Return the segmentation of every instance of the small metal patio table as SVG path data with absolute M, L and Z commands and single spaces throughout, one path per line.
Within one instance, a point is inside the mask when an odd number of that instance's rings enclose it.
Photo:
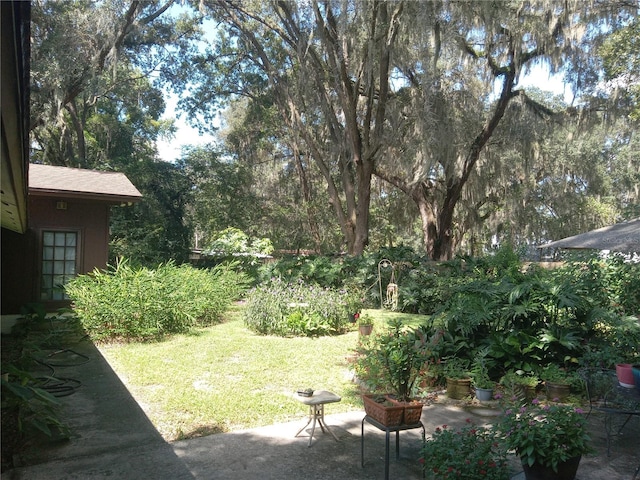
M 396 448 L 396 462 L 399 458 L 399 432 L 418 428 L 422 428 L 422 442 L 425 443 L 425 427 L 421 421 L 411 425 L 403 424 L 395 426 L 386 426 L 366 414 L 362 421 L 361 430 L 361 466 L 364 467 L 364 425 L 365 421 L 382 431 L 386 431 L 385 446 L 385 480 L 388 480 L 389 476 L 389 450 L 390 432 L 396 432 L 396 440 L 395 444 Z
M 341 401 L 341 397 L 329 391 L 320 390 L 313 393 L 311 396 L 307 397 L 296 394 L 295 398 L 302 403 L 309 406 L 309 418 L 306 424 L 296 433 L 296 437 L 313 421 L 311 433 L 308 446 L 310 447 L 315 429 L 316 420 L 324 433 L 325 429 L 333 436 L 336 441 L 338 440 L 334 433 L 329 428 L 326 424 L 324 418 L 324 405 L 328 403 L 335 403 Z

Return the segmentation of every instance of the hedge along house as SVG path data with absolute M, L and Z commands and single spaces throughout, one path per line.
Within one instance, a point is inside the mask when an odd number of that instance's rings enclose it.
M 108 258 L 110 208 L 115 205 L 128 205 L 141 199 L 141 194 L 122 173 L 95 171 L 43 165 L 29 164 L 29 108 L 30 2 L 20 1 L 1 1 L 1 8 L 1 110 L 1 220 L 1 299 L 2 331 L 6 332 L 25 305 L 31 303 L 42 303 L 50 312 L 69 304 L 60 286 L 72 276 L 106 267 Z

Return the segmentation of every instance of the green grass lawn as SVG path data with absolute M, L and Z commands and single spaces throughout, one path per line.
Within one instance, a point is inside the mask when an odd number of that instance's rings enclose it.
M 129 389 L 163 437 L 169 441 L 214 433 L 250 428 L 305 418 L 309 408 L 292 398 L 298 388 L 329 389 L 342 397 L 342 402 L 329 405 L 328 414 L 363 409 L 359 389 L 352 381 L 346 358 L 356 346 L 358 338 L 357 330 L 338 336 L 311 338 L 286 338 L 256 335 L 244 327 L 241 307 L 235 307 L 229 311 L 225 322 L 187 335 L 177 335 L 163 342 L 103 345 L 99 346 L 101 352 Z M 375 310 L 366 310 L 374 319 L 376 329 L 384 328 L 386 321 L 399 316 L 406 324 L 417 325 L 426 317 Z

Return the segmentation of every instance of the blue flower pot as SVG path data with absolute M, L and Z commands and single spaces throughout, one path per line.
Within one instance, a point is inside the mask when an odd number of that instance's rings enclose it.
M 632 367 L 632 371 L 636 389 L 640 391 L 640 365 L 633 365 Z
M 492 400 L 493 396 L 493 389 L 485 389 L 476 387 L 475 389 L 476 397 L 479 401 L 488 401 Z

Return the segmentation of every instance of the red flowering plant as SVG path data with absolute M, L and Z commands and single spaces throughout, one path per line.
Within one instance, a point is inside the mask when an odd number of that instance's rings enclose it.
M 474 425 L 468 418 L 466 424 L 460 428 L 450 428 L 446 425 L 436 429 L 431 439 L 427 440 L 422 450 L 420 461 L 423 465 L 425 478 L 433 480 L 466 478 L 464 479 L 508 480 L 509 476 L 506 459 L 506 453 L 501 447 L 492 428 Z
M 495 426 L 496 433 L 502 438 L 501 442 L 508 451 L 514 451 L 521 459 L 522 463 L 531 466 L 535 463 L 541 466 L 550 467 L 556 472 L 559 464 L 592 451 L 589 443 L 590 439 L 587 428 L 586 416 L 582 410 L 571 405 L 555 403 L 544 404 L 535 398 L 530 405 L 518 406 L 508 408 Z

